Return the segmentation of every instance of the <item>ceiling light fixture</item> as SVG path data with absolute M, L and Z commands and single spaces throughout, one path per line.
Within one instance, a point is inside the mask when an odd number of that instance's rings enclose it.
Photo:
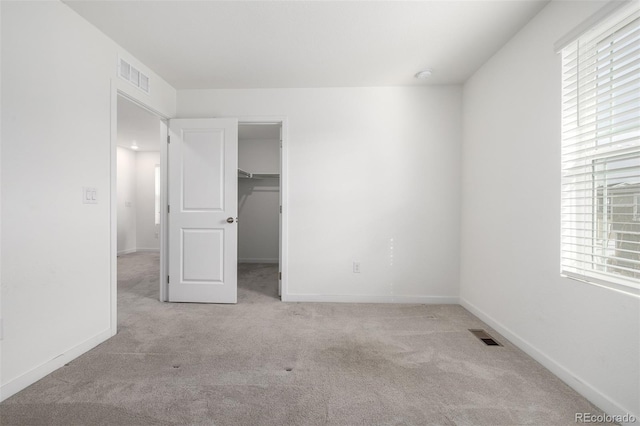
M 426 70 L 419 71 L 419 72 L 415 74 L 415 78 L 420 79 L 426 79 L 430 77 L 432 75 L 433 71 L 432 69 L 424 69 Z
M 131 146 L 131 149 L 136 150 L 140 149 L 139 148 L 136 141 L 134 139 Z

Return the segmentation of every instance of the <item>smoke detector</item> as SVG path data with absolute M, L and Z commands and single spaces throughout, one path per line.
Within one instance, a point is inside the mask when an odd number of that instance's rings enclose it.
M 429 68 L 418 72 L 419 73 L 416 73 L 414 77 L 418 79 L 426 79 L 432 76 L 433 70 Z

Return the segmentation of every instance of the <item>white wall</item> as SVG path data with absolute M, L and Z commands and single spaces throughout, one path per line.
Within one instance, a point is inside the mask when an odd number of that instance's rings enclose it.
M 238 186 L 239 214 L 238 231 L 238 256 L 239 262 L 254 263 L 277 263 L 279 255 L 279 179 L 250 179 L 240 178 Z M 240 140 L 238 146 L 238 167 L 252 173 L 280 173 L 280 140 L 250 139 Z
M 456 302 L 458 292 L 459 246 L 461 107 L 461 87 L 440 86 L 428 88 L 369 88 L 226 90 L 187 90 L 178 92 L 178 117 L 249 116 L 286 116 L 288 120 L 288 164 L 283 165 L 288 172 L 288 199 L 285 204 L 289 220 L 288 288 L 283 295 L 286 300 L 302 300 Z M 362 273 L 354 274 L 351 269 L 353 260 L 361 262 Z
M 1 254 L 2 246 L 1 242 L 2 240 L 2 195 L 2 167 L 1 169 L 2 161 L 1 153 L 2 149 L 2 120 L 0 116 L 0 286 L 2 286 L 2 252 Z M 2 339 L 0 339 L 0 401 L 2 400 L 1 389 L 1 384 L 3 383 L 2 362 L 2 354 L 3 350 Z M 2 80 L 2 54 L 0 54 L 0 114 L 2 109 L 2 104 L 1 99 L 3 78 Z M 2 294 L 1 287 L 0 290 L 0 327 L 3 327 Z M 2 9 L 0 6 L 0 28 L 1 30 L 2 14 Z M 2 31 L 0 31 L 0 50 L 2 45 Z
M 603 3 L 553 1 L 464 85 L 464 115 L 461 295 L 462 304 L 491 324 L 607 412 L 640 414 L 640 340 L 640 315 L 638 298 L 560 277 L 560 126 L 561 64 L 559 55 L 554 53 L 552 44 L 600 7 Z
M 110 248 L 111 123 L 112 103 L 111 78 L 125 91 L 168 116 L 174 115 L 175 90 L 62 3 L 57 2 L 1 2 L 2 102 L 2 249 L 2 310 L 4 325 L 1 360 L 1 399 L 9 396 L 112 335 L 110 303 L 111 279 Z M 116 78 L 116 67 L 119 54 L 138 66 L 152 78 L 152 94 L 148 96 Z M 82 186 L 97 187 L 99 204 L 81 204 Z
M 122 254 L 135 252 L 137 247 L 136 236 L 137 199 L 136 194 L 136 152 L 122 147 L 117 147 L 117 250 L 118 254 Z
M 155 166 L 160 164 L 160 152 L 136 152 L 136 196 L 137 200 L 136 221 L 136 249 L 142 251 L 152 251 L 159 250 L 160 246 L 159 234 L 160 230 L 159 225 L 155 225 Z
M 238 167 L 246 171 L 253 173 L 280 173 L 280 141 L 277 139 L 239 139 L 238 150 Z
M 160 163 L 160 152 L 137 152 L 121 147 L 117 147 L 117 248 L 118 254 L 131 253 L 137 251 L 154 251 L 159 250 L 159 226 L 155 225 L 155 166 Z

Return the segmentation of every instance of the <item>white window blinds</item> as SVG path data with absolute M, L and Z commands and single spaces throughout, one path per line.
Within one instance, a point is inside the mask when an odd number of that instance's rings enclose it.
M 562 49 L 562 236 L 561 241 L 562 271 L 564 275 L 593 282 L 640 289 L 640 140 L 640 12 L 636 4 L 617 12 Z

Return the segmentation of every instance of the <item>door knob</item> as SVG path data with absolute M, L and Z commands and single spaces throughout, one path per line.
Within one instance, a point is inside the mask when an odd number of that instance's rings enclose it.
M 232 223 L 234 222 L 234 218 L 233 217 L 229 217 L 226 219 L 227 223 Z

